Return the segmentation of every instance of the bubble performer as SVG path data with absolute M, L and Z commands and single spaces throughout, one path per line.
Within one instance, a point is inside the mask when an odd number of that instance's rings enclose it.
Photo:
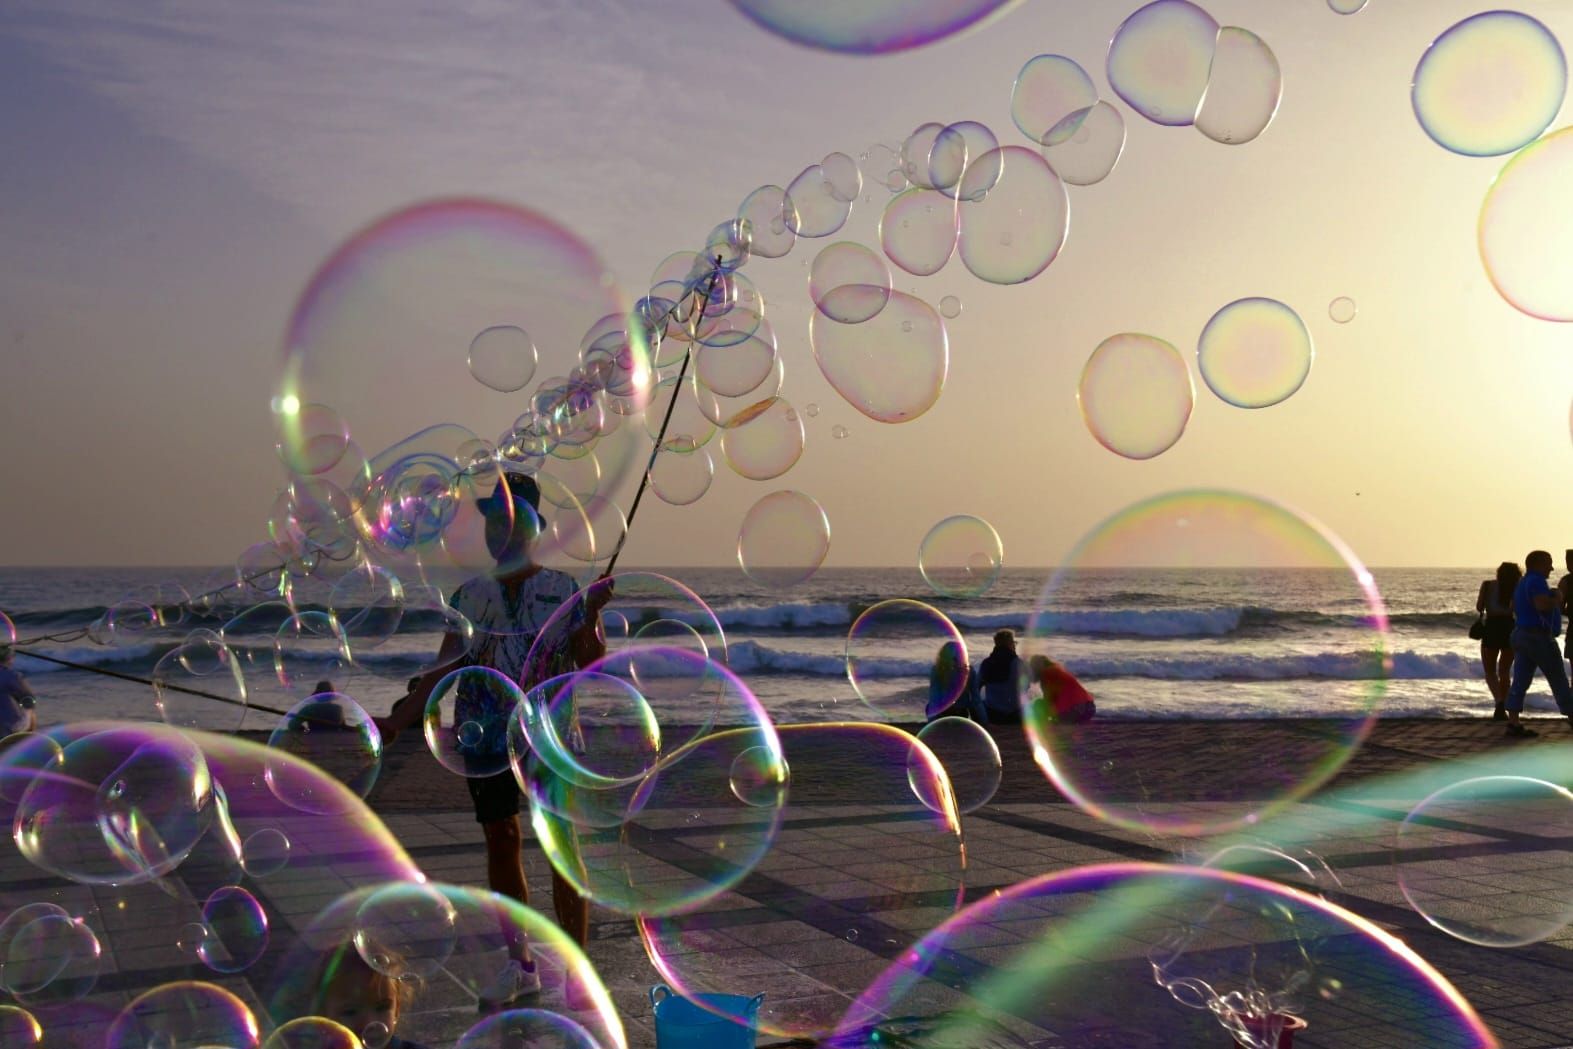
M 35 695 L 25 677 L 13 668 L 13 648 L 9 645 L 0 645 L 0 738 L 14 734 L 35 731 L 37 726 Z
M 520 683 L 526 691 L 551 677 L 591 664 L 606 653 L 599 626 L 600 611 L 610 597 L 610 587 L 597 582 L 558 626 L 551 644 L 536 646 L 535 658 L 526 663 L 542 627 L 580 589 L 569 575 L 534 562 L 530 550 L 541 533 L 540 488 L 531 476 L 505 471 L 491 495 L 476 501 L 485 521 L 487 547 L 497 564 L 492 574 L 474 577 L 457 587 L 450 604 L 476 626 L 469 646 L 459 633 L 446 633 L 435 665 L 386 718 L 376 719 L 385 743 L 425 716 L 433 692 L 455 666 L 486 667 Z M 486 848 L 488 884 L 493 891 L 528 904 L 529 892 L 521 856 L 520 787 L 504 760 L 502 772 L 467 778 L 476 819 L 482 826 Z M 478 999 L 482 1011 L 496 1010 L 541 990 L 540 978 L 526 942 L 510 939 L 510 962 L 493 985 L 483 989 Z M 588 941 L 588 902 L 553 868 L 553 905 L 560 925 L 581 947 Z M 473 689 L 459 684 L 453 729 L 485 715 L 471 713 L 486 706 L 483 684 Z M 489 745 L 507 747 L 500 737 Z

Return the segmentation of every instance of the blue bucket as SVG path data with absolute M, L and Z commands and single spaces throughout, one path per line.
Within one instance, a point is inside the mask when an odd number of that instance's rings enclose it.
M 677 995 L 665 983 L 652 988 L 649 993 L 653 1009 L 657 1049 L 755 1049 L 757 1033 L 757 1015 L 765 994 L 752 997 L 721 994 L 702 994 L 693 1000 Z M 698 1002 L 706 1003 L 710 1008 L 703 1007 Z

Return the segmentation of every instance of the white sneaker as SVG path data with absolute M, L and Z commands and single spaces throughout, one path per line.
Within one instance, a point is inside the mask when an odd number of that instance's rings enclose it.
M 542 987 L 538 968 L 533 964 L 527 968 L 518 960 L 510 959 L 505 968 L 501 970 L 491 983 L 481 991 L 477 1002 L 478 1010 L 484 1014 L 509 1008 L 518 1000 L 538 994 Z

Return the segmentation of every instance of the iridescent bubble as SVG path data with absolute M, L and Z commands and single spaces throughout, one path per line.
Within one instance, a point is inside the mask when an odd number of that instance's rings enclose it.
M 783 756 L 792 772 L 784 810 L 743 809 L 749 813 L 780 812 L 773 848 L 759 866 L 762 884 L 780 883 L 786 892 L 749 892 L 749 923 L 721 925 L 727 913 L 736 913 L 736 898 L 725 894 L 701 906 L 663 916 L 641 915 L 636 919 L 647 954 L 663 981 L 702 1009 L 747 1022 L 742 1012 L 753 999 L 737 996 L 739 968 L 748 967 L 750 988 L 768 991 L 756 1014 L 759 1033 L 780 1038 L 820 1038 L 829 1033 L 846 1007 L 845 995 L 856 994 L 886 963 L 881 958 L 902 956 L 920 931 L 886 920 L 888 914 L 912 908 L 917 900 L 943 914 L 960 903 L 965 866 L 960 817 L 952 804 L 937 812 L 919 802 L 911 779 L 916 774 L 924 797 L 947 798 L 951 793 L 941 764 L 910 735 L 891 726 L 865 723 L 782 726 L 779 732 Z M 805 960 L 814 963 L 815 994 L 772 996 L 770 989 L 792 986 Z M 877 849 L 881 855 L 922 857 L 910 863 L 878 864 L 879 874 L 861 861 Z M 838 813 L 834 830 L 815 820 L 815 813 Z M 791 859 L 804 856 L 813 868 L 811 880 Z M 872 950 L 848 941 L 868 941 Z
M 1126 17 L 1109 44 L 1106 66 L 1107 79 L 1119 97 L 1147 119 L 1163 125 L 1184 126 L 1193 122 L 1206 90 L 1219 28 L 1218 23 L 1200 7 L 1183 0 L 1155 0 Z
M 316 693 L 294 705 L 279 721 L 267 741 L 270 750 L 295 760 L 269 760 L 265 773 L 266 783 L 276 798 L 297 811 L 321 815 L 341 814 L 354 806 L 353 798 L 365 798 L 375 783 L 382 766 L 382 738 L 370 714 L 350 696 L 334 692 Z M 345 790 L 331 789 L 340 784 Z
M 891 295 L 891 274 L 884 260 L 869 248 L 855 242 L 840 241 L 823 248 L 814 258 L 808 278 L 810 298 L 820 312 L 840 323 L 860 323 L 868 320 L 883 310 Z
M 1447 150 L 1469 156 L 1494 156 L 1514 152 L 1535 140 L 1550 124 L 1562 106 L 1567 86 L 1567 64 L 1558 40 L 1543 23 L 1518 11 L 1495 10 L 1478 14 L 1457 23 L 1432 42 L 1419 61 L 1413 75 L 1411 98 L 1415 115 L 1425 133 Z
M 10 1005 L 0 1005 L 0 1044 L 17 1049 L 32 1049 L 43 1045 L 43 1027 L 33 1015 L 25 1009 Z
M 976 202 L 984 199 L 997 183 L 1002 163 L 998 140 L 990 128 L 976 121 L 964 121 L 946 126 L 938 135 L 930 152 L 929 181 L 947 197 L 953 197 L 963 202 Z
M 730 219 L 715 226 L 708 235 L 701 255 L 710 265 L 724 272 L 730 272 L 746 264 L 752 253 L 752 223 L 739 219 Z
M 1329 306 L 1329 316 L 1336 323 L 1343 324 L 1348 323 L 1355 318 L 1357 311 L 1357 305 L 1352 298 L 1341 296 L 1332 300 Z
M 958 248 L 959 256 L 969 271 L 979 278 L 997 284 L 1017 284 L 1033 279 L 1051 264 L 1065 242 L 1069 221 L 1069 201 L 1065 186 L 1041 155 L 1023 147 L 1007 146 L 978 159 L 979 170 L 989 170 L 998 163 L 998 178 L 984 198 L 973 201 L 968 180 L 962 184 Z
M 714 332 L 696 348 L 694 361 L 697 384 L 720 396 L 740 396 L 758 388 L 770 375 L 777 361 L 778 347 L 774 330 L 767 320 L 760 318 L 744 336 L 722 342 L 716 340 Z
M 308 696 L 318 691 L 318 685 L 324 681 L 339 684 L 346 683 L 352 672 L 353 664 L 345 634 L 335 618 L 327 612 L 305 611 L 291 616 L 282 623 L 273 639 L 273 659 L 275 675 L 280 685 L 292 696 Z
M 1002 542 L 996 530 L 983 519 L 970 515 L 954 515 L 937 522 L 922 539 L 918 553 L 918 568 L 928 586 L 941 596 L 956 598 L 978 597 L 987 592 L 999 578 L 1003 564 Z
M 838 424 L 832 428 L 832 437 L 835 439 L 843 439 L 849 436 L 850 432 L 845 426 Z
M 654 711 L 634 684 L 623 677 L 588 671 L 556 676 L 531 689 L 515 721 L 519 734 L 509 733 L 509 763 L 517 772 L 520 761 L 530 754 L 540 758 L 555 775 L 576 786 L 600 790 L 636 785 L 654 766 L 662 752 L 661 734 Z M 652 661 L 646 660 L 643 667 L 648 670 Z
M 736 8 L 762 28 L 795 43 L 824 50 L 856 54 L 884 54 L 924 46 L 964 31 L 1013 6 L 1016 0 L 953 0 L 899 0 L 874 4 L 845 4 L 830 0 L 730 0 Z
M 1097 91 L 1091 79 L 1078 63 L 1061 55 L 1040 54 L 1027 62 L 1018 73 L 1013 86 L 1011 116 L 1017 127 L 1035 144 L 1043 144 L 1049 134 L 1060 122 L 1073 113 L 1087 109 L 1097 102 Z
M 714 463 L 705 449 L 687 449 L 668 441 L 657 455 L 649 475 L 651 489 L 665 502 L 674 505 L 689 505 L 699 500 L 709 491 L 714 475 Z
M 766 185 L 755 190 L 739 205 L 738 216 L 751 226 L 751 249 L 753 254 L 766 259 L 788 255 L 798 236 L 787 224 L 788 203 L 785 190 L 778 186 Z
M 220 1045 L 228 1049 L 256 1049 L 260 1041 L 259 1025 L 250 1008 L 235 994 L 215 984 L 198 981 L 177 981 L 149 990 L 135 998 L 117 1015 L 106 1036 L 104 1049 L 203 1049 Z
M 1091 434 L 1107 449 L 1131 459 L 1150 459 L 1171 448 L 1184 432 L 1194 405 L 1194 386 L 1184 359 L 1174 345 L 1146 334 L 1123 333 L 1109 337 L 1094 350 L 1082 372 L 1077 395 L 1083 418 Z
M 486 666 L 467 666 L 450 672 L 431 690 L 422 724 L 428 748 L 444 768 L 466 778 L 484 778 L 505 770 L 508 765 L 507 736 L 509 722 L 515 715 L 522 698 L 519 686 L 507 676 Z M 474 726 L 467 734 L 460 731 L 467 725 Z
M 915 187 L 929 189 L 935 188 L 930 176 L 930 161 L 933 148 L 945 125 L 935 122 L 926 122 L 915 129 L 903 143 L 900 154 L 902 170 L 907 181 Z
M 1088 812 L 1115 825 L 1160 833 L 1200 835 L 1248 826 L 1316 789 L 1341 768 L 1365 737 L 1376 719 L 1389 671 L 1386 613 L 1370 573 L 1337 537 L 1307 517 L 1251 494 L 1217 490 L 1182 490 L 1138 502 L 1094 527 L 1065 558 L 1044 587 L 1021 643 L 1021 656 L 1064 660 L 1070 673 L 1091 677 L 1099 716 L 1087 723 L 1058 723 L 1052 696 L 1034 696 L 1024 703 L 1024 721 L 1037 763 L 1067 797 Z M 1235 626 L 1210 619 L 1218 610 L 1190 589 L 1199 577 L 1238 593 L 1277 592 L 1302 578 L 1317 578 L 1330 606 L 1348 610 L 1336 652 L 1309 652 L 1291 641 L 1264 638 L 1252 644 L 1249 669 L 1227 653 L 1188 644 L 1172 655 L 1143 657 L 1141 678 L 1123 678 L 1128 663 L 1118 647 L 1089 648 L 1087 636 L 1129 633 L 1201 638 Z M 1127 709 L 1204 712 L 1220 721 L 1208 744 L 1217 761 L 1203 784 L 1189 771 L 1160 766 L 1129 749 L 1117 718 Z M 1138 565 L 1141 584 L 1164 611 L 1162 625 L 1142 621 L 1149 613 L 1107 619 L 1106 595 L 1137 586 L 1129 566 Z M 1320 719 L 1314 735 L 1274 729 L 1261 720 L 1234 722 L 1231 717 L 1284 717 L 1300 713 Z M 1292 682 L 1313 673 L 1319 681 L 1314 693 L 1301 692 Z
M 1241 408 L 1261 408 L 1280 403 L 1295 393 L 1307 381 L 1315 355 L 1310 333 L 1296 312 L 1277 300 L 1255 297 L 1229 303 L 1214 314 L 1199 337 L 1197 352 L 1198 369 L 1209 388 L 1224 401 Z
M 479 333 L 470 344 L 468 354 L 468 366 L 473 377 L 485 386 L 500 392 L 513 392 L 524 388 L 534 376 L 538 360 L 536 347 L 527 332 L 514 325 L 500 325 L 487 328 Z
M 939 313 L 947 319 L 953 319 L 962 313 L 962 302 L 957 296 L 948 295 L 941 298 L 939 305 Z
M 100 971 L 101 947 L 96 935 L 83 919 L 73 917 L 60 906 L 49 903 L 30 903 L 15 909 L 0 926 L 0 986 L 24 1005 L 41 1005 L 51 1002 L 75 1000 L 85 996 L 94 986 Z
M 866 416 L 885 423 L 907 422 L 925 413 L 938 401 L 948 373 L 949 345 L 944 321 L 932 307 L 916 297 L 894 290 L 885 308 L 875 317 L 860 324 L 841 324 L 816 311 L 810 318 L 809 336 L 820 371 L 843 398 Z
M 880 221 L 880 247 L 892 262 L 913 275 L 926 276 L 939 271 L 953 254 L 959 232 L 958 202 L 935 189 L 912 188 L 898 194 L 887 205 Z
M 887 599 L 865 609 L 852 623 L 846 641 L 846 670 L 849 681 L 861 700 L 882 717 L 897 722 L 925 721 L 951 709 L 967 688 L 969 660 L 964 639 L 952 621 L 932 605 L 908 599 Z
M 678 447 L 697 449 L 707 444 L 715 434 L 717 423 L 704 412 L 707 401 L 705 394 L 712 391 L 699 388 L 691 375 L 680 384 L 675 377 L 663 380 L 656 385 L 645 413 L 645 428 L 651 439 L 666 442 L 675 442 Z
M 784 358 L 778 353 L 769 373 L 762 382 L 746 392 L 735 396 L 723 395 L 697 382 L 694 389 L 694 398 L 699 416 L 710 423 L 715 427 L 724 426 L 727 422 L 761 401 L 769 399 L 779 394 L 784 383 L 785 367 Z M 687 446 L 688 442 L 678 436 L 677 441 L 680 447 Z
M 263 1044 L 262 1049 L 367 1049 L 355 1032 L 331 1019 L 318 1016 L 295 1018 L 283 1024 L 272 1033 Z
M 825 172 L 832 194 L 841 200 L 850 203 L 856 200 L 862 188 L 862 176 L 856 162 L 845 153 L 837 152 L 827 155 L 821 162 L 821 166 Z
M 1393 858 L 1400 888 L 1413 909 L 1430 924 L 1458 940 L 1487 947 L 1516 947 L 1545 941 L 1561 934 L 1573 920 L 1573 888 L 1567 863 L 1527 865 L 1518 862 L 1493 864 L 1489 879 L 1480 884 L 1460 879 L 1457 860 L 1448 854 L 1459 840 L 1459 828 L 1469 827 L 1476 833 L 1560 837 L 1573 820 L 1573 793 L 1549 782 L 1524 776 L 1496 775 L 1468 779 L 1439 789 L 1417 804 L 1399 827 Z
M 1279 64 L 1271 48 L 1256 33 L 1234 26 L 1219 29 L 1206 90 L 1195 118 L 1196 129 L 1215 142 L 1237 145 L 1252 141 L 1262 133 L 1274 117 L 1282 96 L 1282 78 Z
M 437 885 L 395 882 L 387 884 L 371 892 L 359 905 L 354 915 L 353 940 L 357 953 L 374 971 L 397 978 L 409 973 L 427 980 L 437 974 L 452 954 L 457 942 L 458 913 L 453 903 Z
M 280 871 L 288 864 L 291 847 L 286 832 L 276 828 L 262 828 L 249 835 L 243 843 L 242 866 L 248 876 L 258 879 L 266 878 Z
M 925 745 L 945 769 L 953 794 L 953 803 L 957 811 L 964 814 L 977 810 L 992 800 L 1002 781 L 1002 761 L 998 747 L 989 733 L 982 725 L 966 717 L 948 716 L 933 720 L 917 733 L 917 739 Z M 926 807 L 936 812 L 943 811 L 945 799 L 927 794 L 933 779 L 923 762 L 913 760 L 911 777 L 914 793 Z
M 1067 1046 L 1208 1045 L 1276 1046 L 1289 1044 L 1291 1028 L 1326 1037 L 1350 1015 L 1360 1015 L 1362 1036 L 1406 1044 L 1494 1047 L 1498 1041 L 1456 988 L 1398 937 L 1326 900 L 1257 878 L 1192 866 L 1125 863 L 1083 867 L 1035 877 L 979 899 L 934 928 L 859 994 L 838 1027 L 834 1044 L 851 1046 L 893 1036 L 917 1048 L 1056 1042 Z M 1322 998 L 1316 990 L 1350 971 L 1362 974 L 1358 980 L 1341 980 L 1341 992 Z M 1415 1005 L 1399 1015 L 1390 1008 L 1394 999 Z M 936 995 L 937 985 L 961 988 L 962 994 Z M 1106 974 L 1117 969 L 1129 977 L 1110 981 Z
M 344 636 L 353 656 L 366 649 L 379 646 L 397 633 L 403 616 L 405 600 L 403 585 L 393 573 L 369 562 L 361 562 L 336 582 L 328 598 L 329 611 Z
M 199 629 L 192 632 L 181 645 L 163 654 L 150 675 L 158 715 L 165 723 L 182 728 L 198 728 L 219 731 L 237 731 L 245 718 L 247 692 L 239 662 L 217 634 L 210 630 Z
M 269 933 L 267 918 L 262 907 L 249 891 L 231 885 L 214 891 L 203 904 L 202 913 L 203 922 L 209 932 L 196 951 L 198 958 L 209 968 L 216 972 L 228 974 L 240 972 L 250 968 L 262 955 L 268 945 Z
M 1573 127 L 1556 130 L 1519 151 L 1501 170 L 1484 198 L 1478 224 L 1479 247 L 1485 270 L 1500 295 L 1513 307 L 1535 318 L 1557 321 L 1573 321 L 1573 286 L 1562 263 L 1567 243 L 1573 235 Z
M 794 490 L 780 490 L 762 497 L 747 511 L 739 531 L 737 553 L 740 568 L 755 582 L 770 589 L 797 585 L 809 579 L 823 563 L 830 547 L 830 524 L 822 507 L 810 496 Z
M 280 406 L 279 413 L 288 417 L 279 426 L 280 437 L 276 447 L 280 459 L 291 472 L 307 476 L 325 473 L 338 464 L 349 447 L 349 430 L 337 411 L 328 405 L 290 403 L 291 411 L 285 412 Z
M 463 1035 L 453 1049 L 601 1049 L 601 1044 L 578 1022 L 561 1014 L 534 1008 L 524 1008 L 505 1011 L 483 1019 Z
M 1328 5 L 1331 10 L 1340 15 L 1349 15 L 1357 13 L 1365 8 L 1369 0 L 1328 0 Z
M 837 197 L 832 182 L 822 166 L 815 163 L 804 169 L 787 187 L 785 209 L 787 227 L 798 237 L 817 238 L 833 234 L 844 225 L 850 213 L 850 203 Z
M 765 747 L 751 747 L 740 752 L 731 767 L 729 781 L 732 792 L 742 803 L 755 807 L 779 807 L 784 801 L 790 775 L 784 760 L 779 753 Z
M 766 480 L 779 477 L 796 464 L 803 451 L 804 431 L 801 419 L 786 399 L 774 397 L 758 402 L 726 421 L 721 432 L 720 447 L 728 465 L 736 474 L 751 480 Z

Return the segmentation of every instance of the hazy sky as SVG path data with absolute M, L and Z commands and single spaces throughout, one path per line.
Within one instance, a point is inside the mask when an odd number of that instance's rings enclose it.
M 0 130 L 11 147 L 0 171 L 0 340 L 7 362 L 0 561 L 18 564 L 222 563 L 259 538 L 281 478 L 270 412 L 290 309 L 314 268 L 350 233 L 389 210 L 435 196 L 479 194 L 534 207 L 580 233 L 636 295 L 661 257 L 698 244 L 757 185 L 785 182 L 827 153 L 898 144 L 920 122 L 980 119 L 1009 144 L 1026 144 L 1009 120 L 1011 82 L 1025 59 L 1051 51 L 1079 60 L 1110 99 L 1103 72 L 1107 40 L 1137 0 L 1031 0 L 973 33 L 893 57 L 847 57 L 803 49 L 764 33 L 721 0 L 476 0 L 451 3 L 218 0 L 11 0 L 0 8 Z M 681 509 L 645 500 L 626 556 L 648 564 L 728 562 L 745 508 L 773 488 L 794 487 L 818 497 L 833 523 L 832 564 L 911 563 L 923 532 L 944 515 L 974 512 L 998 527 L 1009 564 L 1054 564 L 1091 525 L 1135 500 L 1180 486 L 1236 487 L 1293 505 L 1323 520 L 1369 564 L 1491 564 L 1536 546 L 1570 547 L 1570 330 L 1517 313 L 1488 284 L 1474 242 L 1480 200 L 1503 160 L 1455 157 L 1424 136 L 1409 109 L 1409 76 L 1429 40 L 1482 5 L 1451 0 L 1372 0 L 1366 12 L 1341 18 L 1318 0 L 1215 0 L 1204 5 L 1222 23 L 1250 27 L 1274 48 L 1286 79 L 1279 115 L 1257 142 L 1233 148 L 1125 113 L 1130 138 L 1118 167 L 1102 184 L 1071 190 L 1070 234 L 1061 256 L 1033 282 L 1008 288 L 980 283 L 954 260 L 934 278 L 898 277 L 896 286 L 933 302 L 954 293 L 965 309 L 950 325 L 951 377 L 936 408 L 908 425 L 878 425 L 842 402 L 812 363 L 803 265 L 820 241 L 748 267 L 768 296 L 794 405 L 818 404 L 802 462 L 777 482 L 747 482 L 720 465 L 708 496 Z M 1249 412 L 1220 402 L 1201 383 L 1187 434 L 1158 459 L 1128 462 L 1099 447 L 1080 420 L 1074 386 L 1090 351 L 1116 331 L 1151 332 L 1191 354 L 1203 324 L 1225 302 L 1258 294 L 1297 308 L 1316 339 L 1316 361 L 1305 387 L 1280 406 Z M 844 236 L 869 237 L 889 192 L 868 184 Z M 1519 6 L 1573 41 L 1573 6 L 1541 0 Z M 1332 324 L 1327 303 L 1345 294 L 1359 303 L 1354 323 Z

